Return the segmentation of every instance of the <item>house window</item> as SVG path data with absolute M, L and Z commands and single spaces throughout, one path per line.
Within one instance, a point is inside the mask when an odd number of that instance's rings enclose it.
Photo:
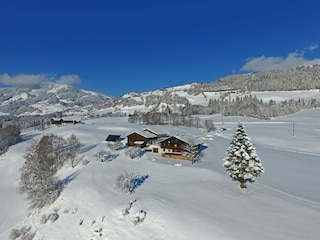
M 158 148 L 153 148 L 153 153 L 158 153 Z

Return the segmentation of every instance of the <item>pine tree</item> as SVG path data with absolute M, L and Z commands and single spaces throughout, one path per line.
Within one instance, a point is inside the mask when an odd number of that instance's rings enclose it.
M 247 181 L 251 182 L 255 181 L 256 177 L 260 176 L 260 174 L 264 172 L 264 168 L 256 152 L 256 149 L 252 145 L 244 127 L 240 121 L 234 134 L 227 151 L 227 155 L 224 161 L 224 165 L 229 173 L 230 177 L 240 182 L 240 188 L 246 188 L 246 183 Z

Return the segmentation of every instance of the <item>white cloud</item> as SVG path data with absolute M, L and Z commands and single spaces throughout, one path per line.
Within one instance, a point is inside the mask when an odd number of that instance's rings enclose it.
M 0 82 L 1 84 L 17 86 L 27 86 L 38 85 L 42 82 L 47 81 L 49 81 L 50 77 L 48 75 L 44 74 L 31 75 L 29 74 L 20 74 L 13 76 L 8 75 L 10 74 L 5 73 L 1 75 L 0 76 Z
M 81 81 L 78 75 L 75 74 L 65 75 L 60 76 L 58 80 L 54 75 L 50 74 L 23 74 L 13 75 L 11 76 L 7 73 L 3 73 L 5 74 L 0 75 L 0 84 L 8 85 L 11 86 L 24 87 L 37 86 L 43 82 L 57 82 L 66 84 L 70 84 L 80 83 Z
M 312 51 L 318 48 L 318 45 L 312 45 L 308 47 L 307 49 L 308 50 L 304 52 Z
M 317 45 L 313 45 L 311 46 L 300 53 L 297 51 L 287 54 L 289 55 L 285 58 L 281 57 L 267 57 L 263 56 L 259 57 L 255 57 L 248 59 L 244 66 L 241 69 L 241 71 L 257 72 L 271 70 L 285 69 L 292 68 L 300 66 L 305 66 L 309 65 L 320 64 L 320 59 L 317 58 L 313 59 L 306 59 L 304 56 L 305 53 L 312 51 L 318 48 L 318 46 Z
M 74 74 L 69 74 L 71 75 L 64 75 L 60 77 L 57 81 L 58 83 L 69 84 L 69 85 L 81 83 L 81 81 L 78 75 Z

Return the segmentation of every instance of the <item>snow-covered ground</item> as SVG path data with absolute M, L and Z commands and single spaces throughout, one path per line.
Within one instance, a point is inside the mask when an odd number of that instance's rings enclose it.
M 114 153 L 118 156 L 110 162 L 100 162 L 95 159 L 94 154 L 106 148 L 105 138 L 110 134 L 120 134 L 124 139 L 128 134 L 147 127 L 143 125 L 128 124 L 127 118 L 104 118 L 89 120 L 84 124 L 59 127 L 51 127 L 43 132 L 23 132 L 23 141 L 11 147 L 8 152 L 0 157 L 0 239 L 8 239 L 11 229 L 19 229 L 24 226 L 31 227 L 31 232 L 36 232 L 34 239 L 110 239 L 114 240 L 141 239 L 149 240 L 192 239 L 210 240 L 239 239 L 253 240 L 260 239 L 288 239 L 292 240 L 311 239 L 319 239 L 320 231 L 320 181 L 319 177 L 320 161 L 320 109 L 314 109 L 268 121 L 261 121 L 253 118 L 237 117 L 201 116 L 201 119 L 213 119 L 218 129 L 223 128 L 228 130 L 205 133 L 200 129 L 166 126 L 156 126 L 157 130 L 189 140 L 200 141 L 207 146 L 200 162 L 193 164 L 189 162 L 164 158 L 150 153 L 144 154 L 141 158 L 131 159 L 125 155 L 125 149 Z M 73 132 L 82 144 L 80 158 L 91 162 L 86 165 L 80 164 L 74 169 L 69 166 L 64 167 L 59 173 L 60 179 L 65 179 L 67 184 L 61 195 L 53 205 L 39 211 L 28 210 L 28 203 L 24 200 L 24 196 L 18 193 L 19 169 L 24 161 L 23 155 L 33 139 L 39 139 L 46 133 L 53 133 L 68 138 Z M 229 143 L 239 120 L 243 122 L 249 136 L 265 169 L 265 173 L 245 190 L 240 188 L 238 182 L 232 181 L 222 165 Z M 147 177 L 131 196 L 120 194 L 113 188 L 118 175 L 134 172 Z M 146 219 L 141 223 L 134 226 L 132 219 L 139 210 L 146 213 Z M 54 222 L 42 223 L 41 217 L 56 212 L 60 217 Z M 134 200 L 129 214 L 125 216 L 121 212 Z

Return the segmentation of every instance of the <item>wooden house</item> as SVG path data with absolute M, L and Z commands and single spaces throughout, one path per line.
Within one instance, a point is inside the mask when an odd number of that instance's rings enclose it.
M 190 146 L 194 146 L 192 144 L 187 142 L 180 138 L 175 136 L 171 136 L 159 141 L 155 144 L 150 145 L 147 150 L 149 151 L 164 156 L 162 157 L 172 158 L 184 160 L 191 160 L 188 158 L 188 154 L 186 154 L 186 149 L 190 149 Z
M 80 123 L 80 121 L 72 120 L 67 120 L 60 118 L 62 119 L 58 119 L 52 118 L 50 121 L 52 125 L 56 125 L 60 126 L 60 125 L 75 124 Z
M 159 142 L 160 146 L 160 147 L 162 150 L 162 155 L 165 157 L 180 159 L 185 160 L 189 160 L 187 156 L 184 154 L 185 150 L 185 149 L 191 144 L 187 142 L 178 137 L 174 136 L 171 136 Z
M 63 119 L 58 119 L 60 120 L 52 118 L 50 121 L 52 125 L 61 125 L 63 123 Z
M 159 137 L 155 134 L 151 133 L 147 131 L 144 131 L 140 132 L 134 132 L 128 135 L 127 136 L 127 144 L 128 146 L 132 146 L 145 147 L 155 142 L 158 138 Z

